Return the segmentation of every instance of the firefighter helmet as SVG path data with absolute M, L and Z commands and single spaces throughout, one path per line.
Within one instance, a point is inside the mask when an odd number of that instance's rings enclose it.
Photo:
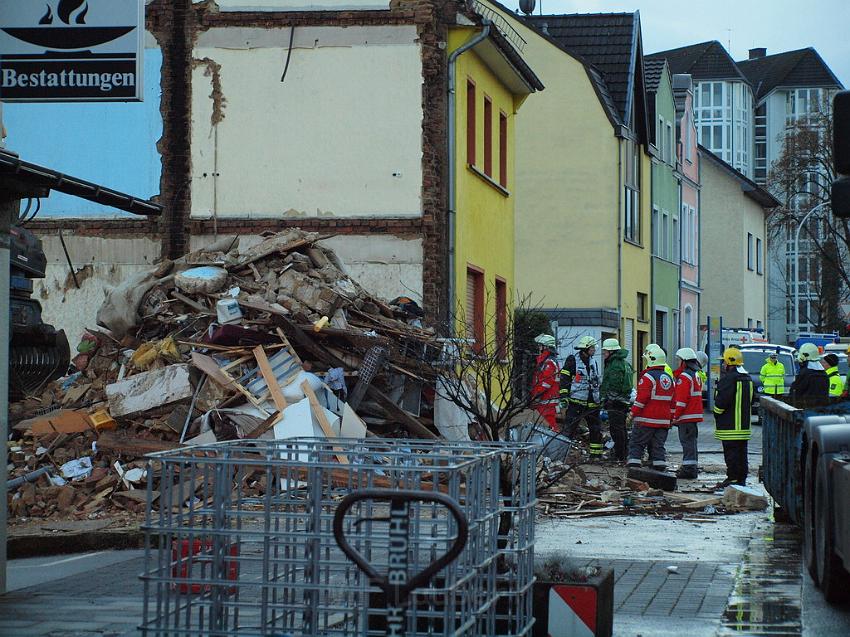
M 734 366 L 743 366 L 743 355 L 740 349 L 736 347 L 729 347 L 724 350 L 721 358 L 727 365 Z
M 607 351 L 616 351 L 621 349 L 619 342 L 616 338 L 609 338 L 604 340 L 602 346 L 602 350 Z
M 701 368 L 705 369 L 708 363 L 708 357 L 705 353 L 700 351 L 696 353 L 696 358 L 701 367 Z
M 697 360 L 697 354 L 692 348 L 686 347 L 677 350 L 675 356 L 680 359 L 684 361 Z
M 814 343 L 803 343 L 800 347 L 798 354 L 798 362 L 817 361 L 821 358 L 819 349 Z
M 662 348 L 658 345 L 653 343 L 648 345 L 643 353 L 643 357 L 648 366 L 657 366 L 666 364 L 666 354 Z
M 548 348 L 554 349 L 556 346 L 556 341 L 555 337 L 549 334 L 540 334 L 533 340 L 538 344 Z
M 588 348 L 596 346 L 598 342 L 594 337 L 590 336 L 582 336 L 578 341 L 578 343 L 575 349 L 580 350 L 588 349 Z

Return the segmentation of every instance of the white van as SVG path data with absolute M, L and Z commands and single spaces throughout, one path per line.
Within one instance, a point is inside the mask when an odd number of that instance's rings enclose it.
M 723 328 L 721 336 L 721 341 L 724 349 L 730 346 L 739 346 L 753 344 L 768 344 L 767 339 L 763 331 L 759 331 L 736 328 Z M 700 348 L 703 352 L 708 353 L 708 331 L 706 327 L 702 325 L 700 337 Z

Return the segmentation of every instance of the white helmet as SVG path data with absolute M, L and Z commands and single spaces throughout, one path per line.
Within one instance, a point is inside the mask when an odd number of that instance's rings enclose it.
M 680 349 L 676 351 L 675 356 L 683 361 L 697 360 L 697 354 L 692 348 L 686 347 Z
M 696 358 L 702 369 L 706 369 L 705 368 L 708 363 L 708 356 L 703 352 L 696 352 Z
M 583 336 L 578 340 L 578 344 L 574 349 L 581 350 L 587 349 L 591 347 L 595 347 L 598 343 L 598 342 L 594 337 L 590 336 Z
M 556 348 L 556 341 L 555 337 L 549 334 L 539 334 L 534 340 L 536 343 L 545 347 L 553 349 Z
M 616 351 L 621 349 L 619 342 L 616 338 L 609 338 L 604 340 L 602 346 L 602 350 L 607 351 Z
M 816 345 L 812 343 L 803 343 L 800 347 L 797 357 L 799 362 L 813 361 L 817 361 L 821 359 L 820 351 Z
M 647 346 L 643 354 L 643 357 L 648 366 L 657 366 L 666 364 L 666 354 L 662 348 L 658 345 L 653 343 Z

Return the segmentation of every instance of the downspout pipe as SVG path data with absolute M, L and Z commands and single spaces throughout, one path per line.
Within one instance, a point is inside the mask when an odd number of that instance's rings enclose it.
M 456 203 L 457 192 L 456 183 L 457 166 L 456 147 L 456 61 L 461 55 L 487 38 L 490 33 L 491 24 L 489 20 L 483 20 L 484 27 L 482 31 L 451 53 L 448 58 L 448 208 L 447 212 L 448 254 L 448 282 L 447 286 L 448 306 L 447 318 L 449 323 L 448 328 L 450 334 L 454 334 L 454 323 L 451 319 L 455 314 L 456 294 L 455 277 L 456 257 L 455 253 Z

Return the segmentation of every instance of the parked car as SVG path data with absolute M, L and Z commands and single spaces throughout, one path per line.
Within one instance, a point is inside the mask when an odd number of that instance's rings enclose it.
M 753 412 L 757 414 L 759 398 L 764 389 L 760 378 L 760 371 L 769 356 L 777 350 L 777 345 L 759 345 L 753 344 L 740 347 L 745 361 L 743 366 L 750 374 L 753 381 L 755 391 L 753 401 Z M 783 364 L 785 371 L 784 386 L 787 395 L 798 371 L 798 365 L 793 348 L 785 346 L 779 346 L 778 361 Z

